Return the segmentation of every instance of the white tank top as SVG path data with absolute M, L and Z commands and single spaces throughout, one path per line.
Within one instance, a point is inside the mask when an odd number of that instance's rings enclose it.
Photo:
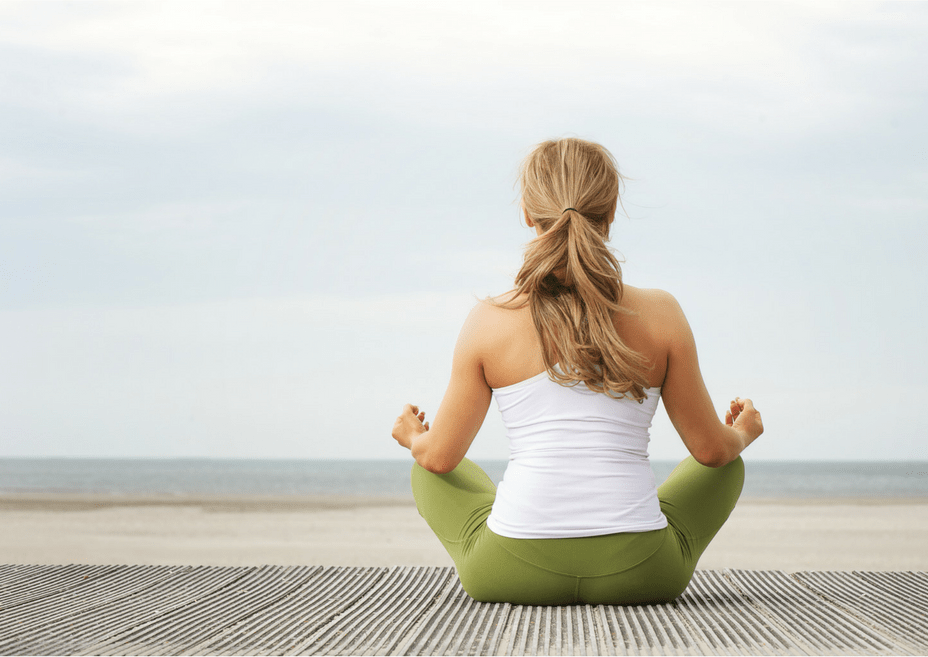
M 643 403 L 627 398 L 617 399 L 592 391 L 582 382 L 572 387 L 561 386 L 543 373 L 515 384 L 493 390 L 509 438 L 510 459 L 487 522 L 488 529 L 501 536 L 532 539 L 595 536 L 616 533 L 649 531 L 667 527 L 667 521 L 659 506 L 654 476 L 648 460 L 649 429 L 660 398 L 660 388 L 644 388 L 647 398 Z

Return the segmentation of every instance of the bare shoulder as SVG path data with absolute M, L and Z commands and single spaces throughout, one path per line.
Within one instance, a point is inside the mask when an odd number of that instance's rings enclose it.
M 491 347 L 495 340 L 507 334 L 505 328 L 511 328 L 518 319 L 517 302 L 513 308 L 508 308 L 497 304 L 507 304 L 518 299 L 513 292 L 508 292 L 501 295 L 479 300 L 472 308 L 464 324 L 462 336 L 466 334 L 469 340 L 486 348 Z
M 671 293 L 661 289 L 637 288 L 625 285 L 624 290 L 622 305 L 631 311 L 631 315 L 636 325 L 654 338 L 657 342 L 666 346 L 677 341 L 688 333 L 688 325 L 679 302 Z
M 658 320 L 670 320 L 682 313 L 682 309 L 674 296 L 665 290 L 653 288 L 638 288 L 626 285 L 623 288 L 623 305 L 633 312 Z
M 493 297 L 489 297 L 481 302 L 485 305 L 502 310 L 508 309 L 502 307 L 496 304 L 504 304 L 513 308 L 521 306 L 527 299 L 526 295 L 520 295 L 517 290 L 513 289 Z
M 472 311 L 475 321 L 481 321 L 490 323 L 509 322 L 514 321 L 521 311 L 528 309 L 524 295 L 519 295 L 512 290 L 494 297 L 488 297 L 479 301 Z

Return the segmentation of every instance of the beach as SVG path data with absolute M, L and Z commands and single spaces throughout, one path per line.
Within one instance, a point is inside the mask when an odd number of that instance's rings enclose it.
M 18 564 L 259 565 L 344 565 L 349 566 L 454 565 L 407 497 L 311 496 L 289 497 L 199 496 L 116 496 L 112 495 L 39 493 L 0 495 L 0 564 Z M 760 498 L 742 500 L 699 562 L 699 569 L 816 570 L 928 570 L 928 498 L 824 498 L 820 499 Z

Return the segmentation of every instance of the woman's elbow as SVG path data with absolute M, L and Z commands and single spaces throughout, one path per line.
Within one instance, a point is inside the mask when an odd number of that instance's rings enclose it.
M 725 465 L 727 462 L 724 458 L 718 455 L 714 455 L 710 456 L 701 454 L 699 456 L 693 455 L 695 460 L 702 465 L 712 468 L 717 468 Z
M 412 450 L 412 456 L 421 467 L 430 472 L 437 474 L 446 474 L 454 470 L 460 460 L 454 460 L 447 455 L 433 450 L 428 449 L 425 445 L 420 446 L 414 445 Z
M 458 463 L 450 459 L 441 457 L 433 457 L 429 458 L 416 458 L 418 464 L 428 471 L 437 474 L 447 474 L 454 470 Z
M 718 468 L 723 466 L 730 462 L 733 458 L 724 450 L 717 446 L 706 446 L 699 449 L 693 449 L 689 451 L 696 461 L 702 465 L 713 468 Z
M 719 424 L 717 432 L 707 435 L 703 435 L 687 443 L 690 453 L 698 463 L 708 467 L 717 468 L 722 467 L 737 459 L 744 448 L 744 443 L 740 434 L 729 426 Z

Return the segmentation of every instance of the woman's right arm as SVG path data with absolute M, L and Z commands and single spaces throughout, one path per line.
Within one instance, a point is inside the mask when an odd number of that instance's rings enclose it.
M 736 459 L 743 450 L 764 431 L 761 418 L 750 399 L 739 399 L 729 411 L 735 416 L 731 425 L 724 423 L 717 417 L 699 368 L 695 342 L 691 329 L 677 300 L 668 293 L 662 293 L 660 301 L 660 313 L 663 325 L 666 329 L 667 370 L 661 393 L 668 415 L 688 450 L 699 463 L 712 467 L 720 467 Z

